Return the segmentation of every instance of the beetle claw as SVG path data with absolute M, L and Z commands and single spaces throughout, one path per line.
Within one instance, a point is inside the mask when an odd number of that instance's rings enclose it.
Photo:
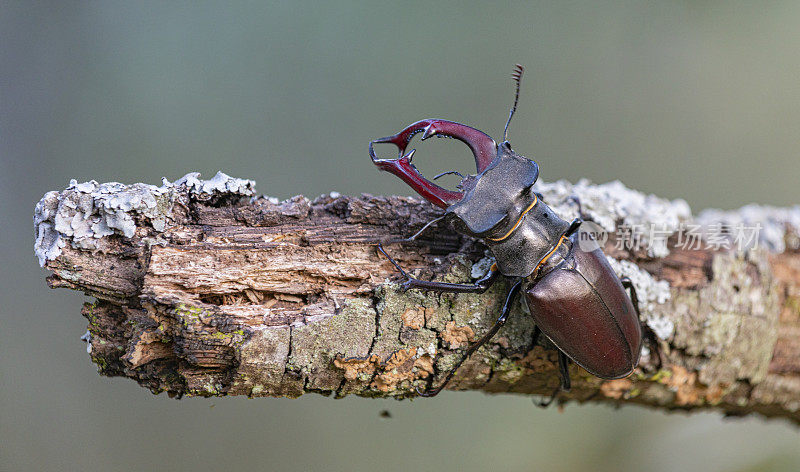
M 394 266 L 407 280 L 400 285 L 400 289 L 403 293 L 412 288 L 414 288 L 414 280 L 397 262 L 384 250 L 383 245 L 379 243 L 377 247 L 379 252 L 383 254 Z
M 552 404 L 556 400 L 561 389 L 559 385 L 546 400 L 543 396 L 538 402 L 535 402 L 536 405 L 541 408 L 546 408 Z
M 410 289 L 413 288 L 413 279 L 409 277 L 406 281 L 401 284 L 401 291 L 404 293 Z
M 419 121 L 410 125 L 394 135 L 374 140 L 369 144 L 369 153 L 373 163 L 381 169 L 392 173 L 398 176 L 424 198 L 433 204 L 442 208 L 446 208 L 460 201 L 465 196 L 463 192 L 452 191 L 439 186 L 422 176 L 410 162 L 414 151 L 406 153 L 406 148 L 413 137 L 417 134 L 422 133 L 422 141 L 434 136 L 446 136 L 462 141 L 469 147 L 473 154 L 478 172 L 485 170 L 497 155 L 497 144 L 490 136 L 474 128 L 458 123 L 445 120 L 429 119 Z M 376 156 L 373 148 L 375 143 L 390 143 L 398 147 L 399 157 L 394 159 L 381 159 Z

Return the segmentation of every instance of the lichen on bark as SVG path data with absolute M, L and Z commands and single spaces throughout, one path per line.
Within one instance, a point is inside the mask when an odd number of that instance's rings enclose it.
M 491 264 L 484 246 L 437 224 L 414 245 L 387 243 L 409 235 L 442 212 L 413 198 L 325 195 L 312 201 L 300 196 L 283 201 L 254 195 L 254 182 L 220 174 L 208 181 L 190 173 L 178 181 L 157 186 L 73 182 L 65 191 L 47 193 L 35 209 L 36 255 L 50 272 L 49 286 L 81 290 L 98 300 L 84 306 L 90 355 L 103 375 L 130 377 L 155 392 L 186 395 L 298 396 L 308 392 L 404 398 L 416 395 L 414 389 L 439 383 L 469 343 L 487 331 L 498 315 L 509 286 L 502 281 L 483 294 L 441 294 L 400 290 L 394 267 L 374 250 L 378 241 L 411 272 L 422 278 L 465 283 L 481 277 Z M 564 219 L 576 216 L 569 196 L 580 196 L 585 210 L 611 234 L 604 247 L 617 274 L 631 277 L 641 298 L 642 321 L 656 336 L 658 345 L 647 345 L 639 368 L 629 378 L 605 382 L 572 365 L 573 389 L 560 400 L 636 403 L 671 409 L 715 408 L 730 414 L 756 413 L 800 419 L 800 256 L 796 208 L 763 213 L 770 233 L 763 248 L 744 251 L 681 247 L 681 225 L 695 221 L 685 202 L 647 196 L 616 183 L 598 186 L 585 181 L 536 184 L 550 206 Z M 556 351 L 546 342 L 533 346 L 534 325 L 523 304 L 516 302 L 507 325 L 460 368 L 448 388 L 549 395 L 558 384 Z M 638 240 L 650 243 L 648 251 L 618 245 L 613 231 L 622 225 L 658 225 L 660 238 L 641 233 Z M 740 220 L 725 212 L 724 221 L 760 222 L 751 207 Z M 783 231 L 782 245 L 775 243 L 777 227 Z M 712 224 L 710 213 L 705 213 L 701 223 Z

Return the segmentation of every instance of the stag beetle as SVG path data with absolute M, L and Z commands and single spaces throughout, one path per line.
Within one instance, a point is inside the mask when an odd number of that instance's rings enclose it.
M 599 247 L 584 251 L 578 243 L 578 228 L 586 218 L 577 199 L 579 217 L 570 222 L 559 218 L 532 188 L 539 174 L 538 164 L 513 151 L 507 138 L 509 125 L 518 105 L 523 66 L 517 64 L 511 77 L 516 83 L 515 98 L 504 129 L 503 140 L 499 145 L 487 134 L 463 124 L 437 119 L 418 121 L 396 134 L 369 142 L 369 153 L 373 163 L 381 170 L 395 174 L 429 202 L 445 210 L 445 215 L 430 222 L 408 240 L 412 240 L 437 221 L 444 220 L 461 233 L 482 240 L 488 247 L 496 261 L 486 275 L 472 284 L 458 284 L 419 280 L 408 275 L 379 243 L 378 249 L 406 279 L 403 290 L 414 288 L 438 292 L 483 293 L 502 275 L 510 279 L 511 287 L 499 317 L 489 331 L 468 348 L 438 387 L 433 388 L 431 379 L 426 391 L 416 390 L 419 395 L 430 397 L 436 395 L 443 389 L 464 360 L 495 335 L 507 320 L 516 297 L 521 293 L 535 322 L 534 343 L 541 332 L 558 348 L 560 384 L 551 397 L 551 402 L 560 389 L 570 390 L 568 363 L 572 360 L 592 374 L 603 379 L 615 379 L 628 376 L 638 364 L 642 343 L 642 335 L 636 291 L 628 278 L 618 278 Z M 422 141 L 434 136 L 453 138 L 464 142 L 473 153 L 478 174 L 463 176 L 458 191 L 448 190 L 424 178 L 411 162 L 415 150 L 405 153 L 412 136 L 422 132 Z M 399 150 L 397 159 L 378 159 L 372 147 L 377 143 L 393 143 Z

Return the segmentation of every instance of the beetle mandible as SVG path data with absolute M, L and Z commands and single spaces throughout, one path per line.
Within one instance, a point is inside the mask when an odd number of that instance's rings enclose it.
M 511 286 L 500 315 L 489 331 L 467 349 L 439 386 L 416 392 L 423 396 L 435 396 L 443 389 L 464 360 L 495 335 L 507 320 L 516 297 L 522 294 L 535 323 L 534 338 L 543 333 L 557 348 L 561 390 L 570 390 L 568 362 L 572 360 L 592 374 L 603 379 L 617 379 L 629 375 L 638 364 L 642 343 L 642 336 L 636 292 L 629 278 L 617 278 L 600 247 L 586 252 L 578 243 L 578 230 L 585 217 L 577 199 L 579 216 L 570 223 L 558 217 L 532 188 L 539 174 L 538 163 L 514 152 L 507 138 L 509 125 L 518 104 L 523 67 L 517 63 L 512 76 L 516 84 L 515 98 L 504 129 L 503 141 L 499 144 L 482 131 L 459 123 L 437 119 L 428 119 L 416 122 L 394 135 L 374 140 L 369 145 L 369 153 L 373 163 L 380 169 L 398 176 L 429 202 L 445 210 L 445 215 L 430 222 L 408 240 L 412 240 L 437 221 L 444 220 L 461 233 L 482 240 L 488 247 L 496 261 L 486 275 L 472 284 L 459 284 L 420 280 L 410 277 L 380 244 L 377 249 L 407 278 L 402 286 L 404 290 L 414 288 L 438 292 L 483 293 L 502 275 L 511 280 Z M 463 176 L 456 192 L 441 187 L 423 177 L 411 162 L 415 151 L 406 152 L 410 139 L 421 132 L 423 141 L 431 137 L 450 137 L 464 142 L 473 153 L 478 174 Z M 372 148 L 377 143 L 392 143 L 399 149 L 396 159 L 379 159 Z

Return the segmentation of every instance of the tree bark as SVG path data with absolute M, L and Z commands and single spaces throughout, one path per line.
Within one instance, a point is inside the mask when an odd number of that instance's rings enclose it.
M 88 321 L 87 350 L 102 375 L 130 377 L 155 393 L 165 391 L 172 396 L 197 395 L 299 396 L 306 392 L 377 397 L 414 397 L 414 386 L 437 385 L 466 347 L 493 324 L 509 287 L 501 281 L 484 294 L 439 294 L 413 290 L 401 292 L 397 270 L 375 250 L 380 240 L 404 268 L 421 278 L 467 283 L 484 274 L 490 262 L 484 246 L 439 224 L 426 231 L 416 244 L 392 244 L 441 214 L 441 210 L 413 198 L 325 195 L 311 201 L 301 195 L 282 202 L 254 195 L 254 182 L 219 175 L 208 181 L 193 174 L 161 186 L 84 183 L 46 194 L 36 209 L 36 253 L 49 272 L 48 286 L 79 290 L 96 299 L 81 310 Z M 626 379 L 603 381 L 572 364 L 572 391 L 559 394 L 559 401 L 633 403 L 666 409 L 714 409 L 730 415 L 757 413 L 800 421 L 800 209 L 749 207 L 735 213 L 708 212 L 693 218 L 685 203 L 648 197 L 617 184 L 561 183 L 537 185 L 547 203 L 565 219 L 575 215 L 567 196 L 580 196 L 588 213 L 611 233 L 604 247 L 618 273 L 632 277 L 639 294 L 643 322 L 657 341 L 646 345 L 639 367 Z M 507 325 L 459 369 L 448 389 L 550 395 L 558 384 L 557 352 L 550 344 L 532 345 L 533 320 L 518 303 Z M 740 251 L 713 246 L 706 238 L 687 248 L 685 223 L 743 222 L 762 224 L 761 247 Z M 652 224 L 663 226 L 661 241 L 644 231 L 637 236 L 650 247 L 626 247 L 620 227 Z

